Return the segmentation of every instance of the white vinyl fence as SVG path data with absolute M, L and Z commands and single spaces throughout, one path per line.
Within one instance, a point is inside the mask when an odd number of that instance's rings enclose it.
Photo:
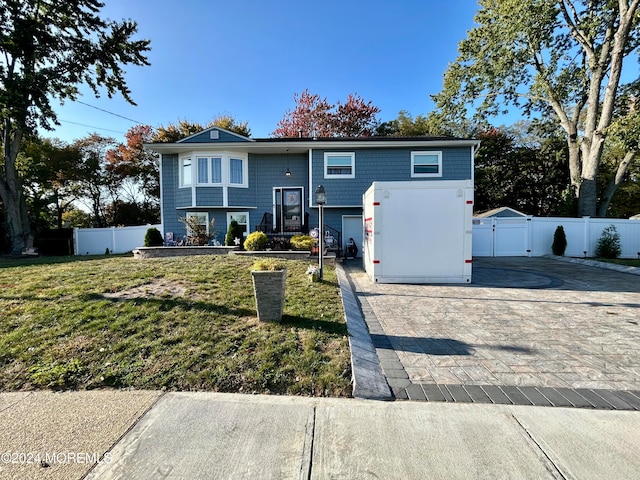
M 162 225 L 146 225 L 142 226 L 100 228 L 74 228 L 74 255 L 88 255 L 105 254 L 108 248 L 110 253 L 126 253 L 144 245 L 144 238 L 146 233 L 149 228 L 156 228 L 162 232 Z
M 473 256 L 481 257 L 504 256 L 540 256 L 552 253 L 553 236 L 557 226 L 562 225 L 567 239 L 566 256 L 577 257 L 595 257 L 595 249 L 603 230 L 613 224 L 620 236 L 621 250 L 621 258 L 640 258 L 640 221 L 632 220 L 597 218 L 583 217 L 584 218 L 538 217 L 529 216 L 514 218 L 473 218 Z

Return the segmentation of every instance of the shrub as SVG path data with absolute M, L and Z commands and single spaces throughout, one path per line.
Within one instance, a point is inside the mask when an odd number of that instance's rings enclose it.
M 204 246 L 208 245 L 209 241 L 215 237 L 216 233 L 214 230 L 215 222 L 215 218 L 212 219 L 209 224 L 209 233 L 207 233 L 207 224 L 200 224 L 200 219 L 194 215 L 184 217 L 179 217 L 178 220 L 185 225 L 185 228 L 187 232 L 186 245 Z
M 563 256 L 565 252 L 567 245 L 567 241 L 563 226 L 561 225 L 556 228 L 554 235 L 552 249 L 553 254 L 559 256 Z
M 235 246 L 242 245 L 244 239 L 243 228 L 239 225 L 237 221 L 232 220 L 229 225 L 228 231 L 225 240 L 225 246 Z M 241 240 L 238 245 L 235 241 L 236 238 Z
M 284 262 L 280 260 L 272 258 L 265 258 L 267 259 L 262 259 L 255 261 L 252 267 L 252 270 L 257 271 L 272 271 L 283 270 L 286 266 Z
M 310 251 L 315 244 L 316 240 L 312 237 L 307 235 L 296 235 L 291 238 L 290 243 L 293 250 Z
M 249 251 L 253 251 L 264 250 L 267 246 L 269 242 L 267 235 L 264 232 L 256 231 L 249 234 L 243 245 L 245 250 Z
M 602 258 L 613 259 L 618 258 L 621 253 L 620 236 L 613 224 L 604 229 L 599 240 L 598 241 L 595 252 L 596 257 Z
M 144 239 L 144 246 L 146 247 L 163 246 L 163 238 L 160 232 L 157 228 L 149 228 L 146 232 Z
M 269 246 L 272 250 L 285 251 L 291 249 L 290 239 L 287 237 L 274 237 L 270 239 Z

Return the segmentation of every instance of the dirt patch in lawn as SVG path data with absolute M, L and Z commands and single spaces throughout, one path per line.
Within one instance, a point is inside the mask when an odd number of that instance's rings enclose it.
M 122 300 L 126 300 L 142 298 L 157 297 L 161 298 L 166 297 L 183 297 L 188 289 L 185 285 L 163 279 L 154 279 L 149 283 L 136 287 L 121 291 L 104 293 L 102 296 L 109 299 Z

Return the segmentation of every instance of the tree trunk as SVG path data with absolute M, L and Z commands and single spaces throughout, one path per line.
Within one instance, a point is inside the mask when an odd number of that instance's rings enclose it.
M 18 195 L 9 195 L 3 199 L 12 246 L 11 254 L 21 254 L 24 250 L 33 246 L 33 236 L 32 236 L 27 213 L 26 202 L 21 192 L 18 192 Z
M 5 120 L 3 141 L 4 145 L 4 166 L 0 181 L 0 195 L 4 204 L 12 245 L 11 254 L 20 254 L 24 249 L 33 247 L 33 239 L 30 226 L 26 201 L 23 193 L 22 186 L 15 164 L 22 137 L 22 131 L 18 129 L 13 129 L 11 123 Z
M 581 148 L 582 170 L 579 189 L 578 206 L 578 216 L 585 216 L 596 217 L 597 213 L 597 187 L 596 178 L 602 155 L 604 144 L 604 136 L 601 131 L 595 130 L 590 138 L 586 137 L 582 140 Z
M 631 152 L 627 152 L 625 156 L 618 166 L 615 176 L 611 180 L 606 189 L 600 201 L 597 212 L 599 217 L 606 217 L 609 206 L 613 197 L 619 186 L 622 182 L 627 171 L 633 159 L 638 152 L 636 150 Z
M 62 229 L 63 224 L 63 220 L 62 216 L 64 212 L 64 209 L 60 201 L 57 191 L 56 190 L 55 196 L 56 202 L 57 224 L 57 228 L 58 230 Z
M 580 183 L 580 148 L 579 144 L 575 138 L 572 140 L 570 135 L 567 141 L 569 158 L 568 157 L 569 163 L 570 181 L 572 186 L 575 187 L 576 195 L 578 191 Z

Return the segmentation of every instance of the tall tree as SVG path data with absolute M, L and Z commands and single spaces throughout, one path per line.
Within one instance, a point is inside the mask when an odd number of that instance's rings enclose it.
M 219 127 L 246 137 L 250 137 L 251 131 L 248 126 L 248 122 L 241 122 L 235 119 L 232 115 L 227 114 L 223 114 L 215 117 L 205 125 L 187 120 L 180 120 L 176 123 L 169 123 L 166 127 L 161 125 L 156 130 L 152 137 L 153 143 L 171 143 L 195 134 L 214 126 Z
M 476 154 L 475 177 L 476 190 L 474 204 L 478 212 L 502 206 L 508 206 L 531 215 L 544 216 L 570 214 L 571 202 L 566 202 L 566 194 L 568 183 L 568 170 L 565 159 L 566 149 L 563 141 L 551 137 L 536 145 L 518 145 L 512 135 L 494 128 L 478 134 L 477 138 L 482 142 Z
M 91 211 L 95 227 L 107 227 L 107 220 L 105 210 L 109 202 L 117 204 L 120 199 L 118 193 L 119 184 L 117 175 L 107 168 L 106 156 L 107 152 L 115 147 L 116 141 L 112 138 L 94 133 L 86 137 L 78 140 L 73 145 L 79 150 L 81 157 L 80 177 L 78 182 L 81 194 L 81 199 Z
M 149 40 L 132 40 L 137 31 L 137 24 L 129 19 L 119 22 L 100 18 L 99 13 L 104 4 L 97 0 L 60 1 L 56 0 L 2 0 L 0 6 L 0 114 L 3 163 L 0 175 L 0 196 L 3 200 L 12 241 L 12 251 L 16 254 L 33 243 L 21 180 L 15 164 L 23 137 L 37 127 L 50 128 L 57 120 L 51 101 L 75 100 L 79 94 L 79 84 L 87 84 L 97 96 L 103 87 L 110 98 L 118 92 L 129 102 L 134 104 L 124 78 L 126 65 L 149 65 L 144 53 L 149 50 Z
M 605 217 L 609 212 L 609 208 L 616 192 L 622 183 L 627 178 L 631 167 L 635 165 L 639 167 L 640 157 L 640 78 L 625 87 L 622 94 L 618 100 L 614 115 L 615 119 L 607 131 L 608 138 L 607 147 L 604 152 L 603 157 L 610 168 L 608 178 L 605 182 L 605 187 L 600 195 L 600 201 L 598 209 L 598 216 Z
M 115 148 L 106 151 L 107 171 L 112 172 L 122 187 L 130 184 L 127 201 L 135 203 L 139 196 L 143 197 L 144 202 L 159 203 L 160 188 L 159 183 L 159 171 L 158 160 L 155 154 L 143 146 L 152 141 L 153 131 L 151 127 L 146 125 L 140 125 L 130 128 L 125 135 L 125 143 L 121 143 Z
M 307 88 L 301 93 L 294 94 L 294 101 L 296 105 L 293 110 L 288 110 L 280 121 L 272 135 L 279 138 L 292 137 L 363 137 L 375 135 L 379 123 L 376 116 L 381 110 L 370 102 L 366 102 L 356 94 L 349 94 L 345 103 L 329 104 L 326 98 L 322 98 L 317 94 L 311 94 Z
M 344 104 L 338 102 L 335 108 L 335 113 L 331 116 L 334 136 L 345 137 L 366 137 L 374 135 L 379 122 L 375 116 L 380 112 L 379 108 L 373 105 L 371 101 L 367 102 L 357 95 L 349 94 Z
M 414 118 L 407 110 L 401 110 L 396 119 L 380 124 L 376 132 L 377 135 L 386 136 L 401 136 L 406 137 L 430 135 L 430 127 L 428 124 L 426 116 L 420 115 Z
M 198 123 L 185 120 L 180 120 L 176 123 L 170 123 L 166 126 L 160 125 L 153 134 L 151 139 L 153 143 L 172 143 L 197 133 L 207 128 Z
M 446 119 L 432 115 L 419 115 L 414 118 L 407 110 L 401 110 L 396 119 L 379 124 L 374 133 L 379 136 L 402 136 L 407 137 L 431 135 L 432 136 L 442 136 L 466 138 L 471 137 L 492 128 L 487 122 L 478 123 L 474 123 L 466 119 L 459 119 L 455 121 L 450 121 Z
M 467 105 L 474 105 L 480 118 L 502 112 L 505 104 L 521 107 L 526 115 L 536 110 L 547 116 L 554 115 L 565 133 L 569 154 L 569 166 L 572 183 L 577 187 L 579 214 L 595 216 L 597 212 L 596 174 L 601 161 L 607 130 L 611 123 L 625 58 L 637 49 L 640 41 L 640 15 L 638 11 L 640 0 L 479 0 L 480 9 L 475 18 L 476 25 L 459 45 L 459 58 L 445 71 L 443 91 L 433 97 L 439 110 L 434 114 L 450 118 L 464 118 Z
M 236 118 L 229 114 L 222 114 L 217 116 L 210 122 L 209 126 L 216 126 L 243 136 L 247 137 L 251 137 L 251 131 L 248 126 L 248 122 L 241 122 L 235 119 Z
M 57 139 L 34 137 L 24 142 L 16 161 L 17 167 L 23 181 L 23 185 L 30 208 L 30 217 L 33 222 L 33 217 L 48 213 L 39 211 L 37 205 L 53 211 L 55 220 L 47 222 L 55 225 L 59 229 L 63 227 L 63 213 L 69 209 L 80 193 L 78 185 L 81 175 L 80 151 L 74 146 L 69 145 Z

